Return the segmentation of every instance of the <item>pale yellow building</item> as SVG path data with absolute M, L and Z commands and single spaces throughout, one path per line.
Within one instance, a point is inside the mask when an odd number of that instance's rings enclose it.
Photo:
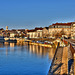
M 75 22 L 72 22 L 71 27 L 71 38 L 74 39 L 75 39 Z
M 28 30 L 27 35 L 29 38 L 41 38 L 42 36 L 42 32 L 43 28 L 36 28 L 32 30 Z
M 14 38 L 15 37 L 15 33 L 10 33 L 10 38 Z
M 49 37 L 49 33 L 48 28 L 50 27 L 44 27 L 42 31 L 42 37 Z
M 27 34 L 29 38 L 42 38 L 47 37 L 45 38 L 50 37 L 55 37 L 53 38 L 57 37 L 61 37 L 64 36 L 68 38 L 69 37 L 73 37 L 71 38 L 75 39 L 75 22 L 71 22 L 69 23 L 57 23 L 53 24 L 48 27 L 40 28 L 36 28 L 32 30 L 28 30 Z
M 49 26 L 49 33 L 50 37 L 54 37 L 58 35 L 60 38 L 62 35 L 66 35 L 68 37 L 72 36 L 71 35 L 71 23 L 56 23 Z

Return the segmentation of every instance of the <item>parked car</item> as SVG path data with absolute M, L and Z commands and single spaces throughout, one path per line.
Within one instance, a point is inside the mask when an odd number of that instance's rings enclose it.
M 40 41 L 35 41 L 38 43 L 40 43 Z
M 31 41 L 35 43 L 35 41 L 33 40 Z

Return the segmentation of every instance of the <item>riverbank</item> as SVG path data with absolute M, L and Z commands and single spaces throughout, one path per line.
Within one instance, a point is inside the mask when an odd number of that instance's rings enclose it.
M 72 75 L 70 74 L 74 75 L 75 70 L 74 72 L 75 69 L 74 66 L 75 68 L 74 60 L 75 62 L 74 57 L 74 53 L 75 51 L 73 47 L 75 46 L 75 44 L 71 45 L 71 42 L 69 42 L 69 44 L 65 46 L 61 47 L 62 46 L 58 46 L 55 52 L 52 62 L 50 69 L 48 73 L 48 75 L 58 75 L 56 74 L 62 75 L 64 74 L 67 75 L 67 74 Z M 67 40 L 67 42 L 68 42 L 68 41 Z M 74 42 L 74 41 L 73 40 L 73 42 Z M 73 49 L 72 50 L 72 48 L 73 48 Z
M 46 44 L 36 43 L 30 42 L 29 44 L 41 46 L 48 47 L 52 47 L 52 45 Z
M 51 42 L 55 40 L 56 39 L 48 38 L 33 38 L 29 40 L 40 41 L 50 41 Z
M 68 65 L 67 67 L 68 63 L 66 62 L 68 62 L 67 58 L 69 58 L 67 56 L 68 52 L 67 54 L 68 50 L 68 47 L 62 47 L 58 46 L 58 48 L 57 48 L 52 62 L 48 75 L 52 75 L 63 74 L 68 74 Z
M 41 41 L 39 40 L 37 41 L 37 39 L 34 40 L 32 38 L 31 41 L 28 43 L 33 45 L 44 46 L 44 47 L 54 47 L 57 48 L 58 42 L 53 39 L 52 41 L 51 39 L 48 40 L 48 39 L 46 40 L 44 39 Z M 51 41 L 50 40 L 51 40 Z

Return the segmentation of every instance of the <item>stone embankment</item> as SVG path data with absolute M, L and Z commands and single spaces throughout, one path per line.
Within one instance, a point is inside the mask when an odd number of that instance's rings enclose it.
M 51 66 L 49 71 L 48 75 L 57 75 L 68 74 L 68 47 L 62 47 L 58 46 L 55 53 Z
M 48 75 L 75 75 L 74 71 L 75 73 L 75 42 L 71 40 L 66 41 L 70 44 L 67 46 L 66 45 L 62 47 L 58 46 L 57 48 L 53 59 L 52 62 L 50 69 L 48 73 Z

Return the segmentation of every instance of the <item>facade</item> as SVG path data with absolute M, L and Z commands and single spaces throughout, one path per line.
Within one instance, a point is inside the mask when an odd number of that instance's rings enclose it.
M 1 33 L 5 31 L 4 30 L 2 27 L 0 30 L 0 36 L 3 36 L 3 33 Z
M 10 32 L 10 38 L 14 38 L 15 36 L 15 35 L 19 34 L 15 31 L 17 30 L 10 30 L 9 34 Z
M 42 29 L 41 31 L 40 29 L 36 31 L 37 35 L 38 38 L 42 38 Z
M 75 22 L 72 22 L 71 27 L 71 38 L 74 39 L 75 39 Z
M 41 38 L 42 36 L 42 32 L 43 28 L 34 28 L 36 29 L 28 30 L 27 35 L 28 38 Z
M 10 38 L 14 38 L 15 37 L 15 33 L 10 33 Z
M 41 28 L 43 27 L 32 29 L 33 30 L 23 29 L 14 30 L 16 29 L 8 30 L 8 26 L 6 26 L 6 30 L 5 31 L 2 27 L 0 30 L 0 36 L 9 37 L 23 37 L 36 38 L 41 38 L 54 37 L 63 37 L 61 36 L 72 37 L 70 38 L 75 39 L 75 22 L 72 22 L 68 23 L 57 23 L 53 24 L 48 27 Z
M 71 34 L 71 23 L 56 23 L 49 26 L 49 35 L 53 37 L 59 37 L 57 36 L 62 37 L 62 35 L 66 35 L 68 38 Z
M 44 27 L 42 33 L 42 37 L 48 37 L 49 35 L 49 33 L 48 28 L 50 27 Z

